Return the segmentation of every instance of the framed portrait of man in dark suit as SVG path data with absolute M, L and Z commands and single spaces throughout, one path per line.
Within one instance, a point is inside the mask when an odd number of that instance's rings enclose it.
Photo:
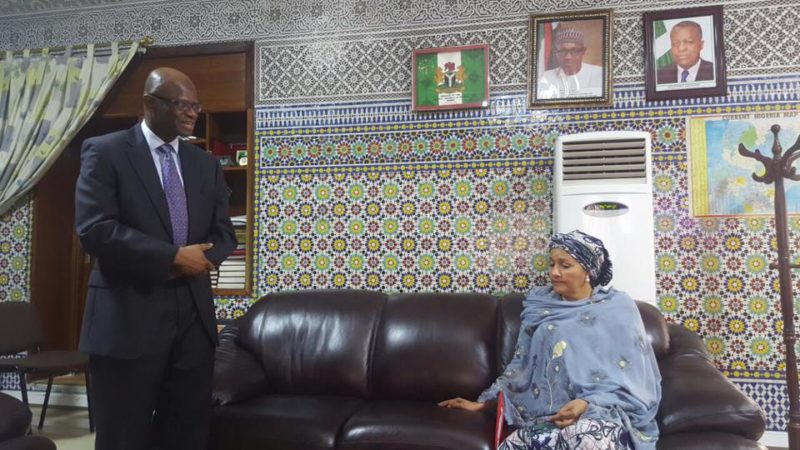
M 645 41 L 645 70 L 646 92 L 648 100 L 658 100 L 693 97 L 722 96 L 726 95 L 726 85 L 721 6 L 707 7 L 644 13 Z

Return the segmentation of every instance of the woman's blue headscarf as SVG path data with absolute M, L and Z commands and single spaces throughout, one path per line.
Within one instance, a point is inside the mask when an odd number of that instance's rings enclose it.
M 550 241 L 548 251 L 556 248 L 564 250 L 578 262 L 589 275 L 591 287 L 594 287 L 599 285 L 603 286 L 607 284 L 611 281 L 613 275 L 612 270 L 612 266 L 608 253 L 601 240 L 578 230 L 574 230 L 568 233 L 557 233 L 552 236 Z

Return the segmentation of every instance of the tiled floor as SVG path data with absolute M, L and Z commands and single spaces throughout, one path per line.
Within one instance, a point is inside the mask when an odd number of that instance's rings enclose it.
M 89 432 L 89 422 L 86 408 L 52 406 L 48 407 L 44 426 L 41 431 L 37 429 L 41 407 L 33 406 L 32 408 L 34 415 L 33 419 L 34 427 L 32 432 L 36 435 L 42 435 L 51 439 L 56 443 L 58 450 L 91 450 L 94 446 L 94 434 Z

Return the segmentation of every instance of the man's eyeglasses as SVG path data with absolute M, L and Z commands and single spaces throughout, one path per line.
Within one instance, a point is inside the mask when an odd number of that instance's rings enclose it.
M 200 113 L 202 110 L 202 104 L 198 102 L 192 102 L 184 100 L 174 100 L 170 99 L 151 93 L 146 95 L 153 97 L 165 102 L 170 103 L 179 111 L 185 112 L 191 109 L 196 113 Z
M 565 56 L 569 55 L 574 57 L 579 56 L 585 51 L 585 48 L 575 48 L 573 49 L 560 49 L 555 51 L 555 54 L 559 56 Z

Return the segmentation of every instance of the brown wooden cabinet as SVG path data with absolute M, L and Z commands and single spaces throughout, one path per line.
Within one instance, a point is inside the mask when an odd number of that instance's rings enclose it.
M 225 289 L 216 289 L 214 294 L 222 296 L 250 296 L 251 287 L 251 272 L 253 223 L 252 214 L 253 192 L 253 131 L 254 123 L 252 95 L 253 43 L 232 43 L 217 45 L 151 49 L 134 60 L 106 97 L 96 113 L 68 146 L 34 191 L 31 263 L 31 300 L 40 312 L 47 340 L 54 349 L 76 349 L 85 299 L 87 278 L 93 262 L 81 249 L 74 230 L 74 188 L 78 173 L 80 146 L 85 138 L 132 127 L 142 116 L 142 92 L 146 75 L 156 67 L 173 67 L 186 73 L 194 82 L 204 109 L 195 131 L 197 145 L 211 152 L 232 144 L 245 148 L 248 157 L 246 166 L 232 166 L 224 169 L 226 181 L 231 190 L 230 215 L 241 218 L 238 234 L 243 240 L 237 253 L 238 266 L 245 276 L 239 285 L 227 284 Z

